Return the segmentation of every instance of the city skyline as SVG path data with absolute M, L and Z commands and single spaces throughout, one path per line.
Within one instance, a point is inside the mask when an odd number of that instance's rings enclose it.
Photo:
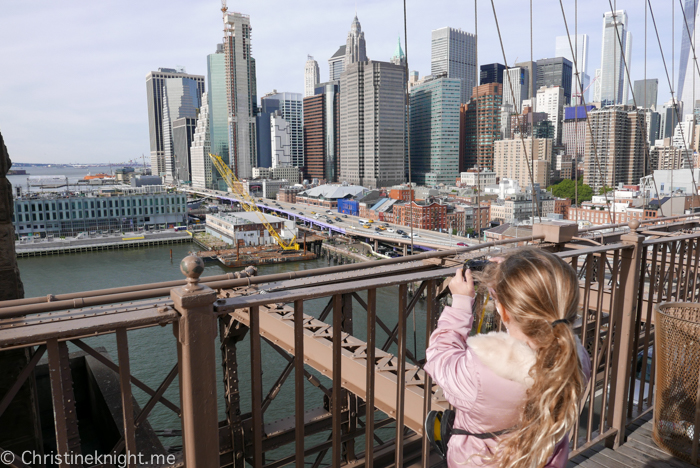
M 10 5 L 0 20 L 0 56 L 7 65 L 0 82 L 0 127 L 14 161 L 31 163 L 104 162 L 133 159 L 149 155 L 148 120 L 144 97 L 144 76 L 157 68 L 184 66 L 188 74 L 206 75 L 208 57 L 223 37 L 220 3 L 214 1 L 193 5 L 179 2 L 164 4 L 86 4 L 78 9 L 48 5 L 44 12 L 52 15 L 55 21 L 38 30 L 32 26 L 35 14 L 22 4 Z M 274 89 L 284 92 L 303 92 L 304 61 L 310 53 L 323 65 L 344 41 L 355 12 L 355 2 L 339 2 L 330 18 L 303 14 L 308 9 L 328 8 L 324 3 L 309 0 L 301 7 L 279 2 L 272 8 L 252 3 L 229 5 L 230 10 L 250 15 L 253 32 L 253 53 L 257 67 L 257 96 L 261 96 Z M 429 10 L 408 7 L 408 66 L 425 77 L 430 71 L 430 31 L 447 26 L 474 33 L 473 5 L 456 5 L 439 1 Z M 357 3 L 357 14 L 367 41 L 367 55 L 371 60 L 388 61 L 396 46 L 396 35 L 403 35 L 403 10 L 390 2 Z M 496 5 L 502 30 L 507 27 L 504 41 L 508 62 L 529 60 L 529 27 L 513 1 Z M 557 1 L 547 1 L 535 7 L 534 59 L 551 58 L 556 36 L 566 34 Z M 579 9 L 578 33 L 590 36 L 589 64 L 599 63 L 601 16 L 609 9 L 605 1 Z M 479 65 L 503 61 L 490 9 L 479 5 Z M 631 31 L 637 38 L 633 51 L 632 81 L 643 78 L 643 11 L 631 2 L 618 2 L 617 9 L 627 9 Z M 647 78 L 659 78 L 659 102 L 665 102 L 670 96 L 652 29 L 649 34 Z M 654 12 L 663 38 L 670 32 L 670 12 L 658 7 Z M 277 25 L 283 18 L 288 25 L 283 48 L 280 44 Z M 546 35 L 538 32 L 538 16 L 551 22 Z M 676 14 L 676 46 L 680 49 L 682 17 Z M 328 66 L 320 66 L 320 82 L 328 80 Z M 573 8 L 568 8 L 567 19 L 573 20 Z

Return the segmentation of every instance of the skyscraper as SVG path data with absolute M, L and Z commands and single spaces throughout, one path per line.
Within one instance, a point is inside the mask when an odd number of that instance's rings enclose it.
M 700 99 L 700 77 L 698 74 L 695 62 L 690 55 L 690 51 L 684 52 L 684 47 L 689 47 L 691 44 L 684 44 L 688 35 L 687 29 L 684 26 L 682 30 L 683 40 L 681 47 L 681 66 L 685 60 L 687 66 L 682 68 L 679 75 L 679 86 L 677 95 L 681 100 L 684 111 L 689 114 L 693 113 L 697 103 L 696 101 Z M 692 37 L 692 44 L 695 44 L 696 52 L 698 52 L 700 33 L 693 28 L 700 26 L 700 18 L 697 17 L 700 15 L 700 8 L 697 9 L 694 19 L 686 13 L 686 18 L 688 18 L 689 27 Z M 682 88 L 680 85 L 680 76 L 683 76 L 683 83 Z M 686 7 L 688 6 L 688 2 L 693 0 L 686 0 Z
M 560 86 L 553 86 L 551 87 L 543 87 L 538 90 L 536 107 L 537 111 L 547 113 L 548 119 L 554 126 L 554 144 L 558 146 L 561 142 L 562 126 L 561 121 L 562 121 L 565 98 L 565 89 Z
M 224 12 L 224 27 L 225 35 L 224 39 L 226 86 L 226 94 L 228 109 L 229 139 L 229 164 L 236 175 L 240 178 L 248 178 L 252 176 L 252 169 L 256 164 L 257 160 L 256 151 L 256 121 L 257 101 L 255 61 L 251 54 L 251 35 L 250 16 L 239 13 L 232 13 Z
M 191 176 L 192 172 L 191 163 L 191 155 L 190 150 L 196 127 L 197 119 L 190 117 L 183 117 L 172 122 L 173 143 L 174 179 L 180 183 L 191 183 Z
M 618 10 L 614 12 L 605 12 L 603 20 L 603 28 L 600 75 L 599 83 L 596 83 L 594 101 L 600 102 L 604 105 L 609 105 L 626 103 L 629 86 L 626 75 L 624 62 L 622 58 L 623 52 L 628 66 L 631 71 L 631 33 L 627 32 L 628 19 L 625 10 Z
M 472 95 L 472 90 L 477 84 L 476 41 L 475 35 L 450 27 L 445 27 L 431 31 L 431 73 L 434 77 L 446 72 L 447 78 L 458 78 L 462 80 L 461 102 L 466 103 Z
M 490 83 L 473 88 L 472 96 L 465 113 L 464 145 L 465 143 L 463 168 L 468 169 L 477 165 L 481 169 L 493 170 L 493 160 L 494 142 L 501 139 L 501 127 L 500 123 L 503 91 L 503 85 L 499 83 Z
M 480 83 L 481 85 L 489 83 L 503 83 L 503 75 L 505 68 L 504 64 L 496 63 L 480 65 Z
M 362 32 L 360 23 L 356 15 L 351 25 L 351 28 L 346 41 L 344 66 L 346 69 L 348 65 L 354 63 L 367 61 L 366 49 L 366 45 L 364 36 L 364 32 Z
M 223 44 L 217 44 L 216 52 L 207 56 L 207 78 L 208 90 L 207 94 L 209 118 L 209 138 L 211 152 L 221 157 L 226 164 L 230 166 L 229 153 L 229 133 L 227 95 L 224 46 Z M 205 181 L 211 179 L 211 188 L 225 191 L 227 188 L 226 183 L 212 166 L 207 154 L 207 160 L 204 167 L 211 171 L 211 175 L 206 174 Z
M 311 179 L 324 179 L 328 182 L 334 182 L 338 181 L 339 156 L 339 83 L 336 81 L 319 84 L 316 88 L 316 95 L 304 99 L 303 106 L 304 151 L 306 176 Z
M 304 97 L 312 96 L 314 93 L 314 89 L 316 85 L 320 82 L 320 77 L 318 63 L 314 60 L 312 56 L 308 55 L 307 60 L 305 67 L 305 86 Z
M 163 88 L 163 100 L 162 123 L 164 148 L 165 178 L 166 182 L 189 181 L 189 171 L 182 173 L 183 165 L 190 165 L 185 162 L 189 157 L 189 141 L 184 144 L 182 137 L 183 127 L 192 127 L 184 132 L 193 133 L 197 115 L 197 111 L 201 105 L 201 95 L 199 91 L 199 82 L 189 77 L 166 78 Z M 176 154 L 178 150 L 187 154 L 180 154 L 180 167 L 176 163 Z M 175 128 L 179 129 L 176 141 L 175 134 Z M 182 122 L 183 117 L 191 121 Z M 184 137 L 191 141 L 191 137 Z
M 321 93 L 304 98 L 303 103 L 303 125 L 304 147 L 305 169 L 305 177 L 311 179 L 325 179 L 325 143 L 324 139 L 325 133 L 324 104 L 325 94 Z
M 673 99 L 670 99 L 663 107 L 660 118 L 660 124 L 659 139 L 671 138 L 676 127 L 679 121 L 679 117 L 682 118 L 683 112 L 683 103 Z
M 340 80 L 340 166 L 339 181 L 374 188 L 399 184 L 405 182 L 405 132 L 406 114 L 405 110 L 406 76 L 405 68 L 388 62 L 369 61 L 352 63 L 346 66 Z
M 339 48 L 328 61 L 329 65 L 329 81 L 335 81 L 340 79 L 340 76 L 344 69 L 346 45 L 341 45 Z
M 459 135 L 460 113 L 461 79 L 439 77 L 427 79 L 412 88 L 410 95 L 410 113 L 409 122 L 411 137 L 412 181 L 422 185 L 436 185 L 440 183 L 453 184 L 459 173 Z
M 263 117 L 267 114 L 271 115 L 278 111 L 280 112 L 282 118 L 286 120 L 289 125 L 291 165 L 298 168 L 303 169 L 305 164 L 304 159 L 303 134 L 303 98 L 300 93 L 280 92 L 274 91 L 269 93 L 261 98 L 261 109 Z M 267 149 L 263 148 L 261 155 L 268 150 Z M 271 125 L 268 117 L 267 126 Z
M 562 143 L 565 148 L 565 154 L 570 157 L 575 158 L 576 162 L 581 162 L 584 156 L 586 139 L 588 134 L 588 127 L 587 123 L 588 113 L 595 107 L 591 105 L 584 106 L 565 107 L 564 112 L 564 119 L 562 125 Z
M 658 87 L 658 79 L 649 79 L 645 80 L 634 80 L 634 101 L 631 96 L 627 104 L 630 105 L 634 105 L 636 99 L 636 104 L 638 108 L 649 108 L 656 110 L 657 105 Z
M 585 34 L 580 34 L 576 36 L 570 36 L 571 43 L 569 43 L 569 36 L 557 36 L 555 40 L 555 57 L 563 57 L 576 64 L 573 70 L 571 89 L 571 97 L 575 100 L 571 104 L 581 105 L 582 101 L 579 96 L 581 91 L 578 80 L 575 75 L 577 68 L 579 73 L 580 78 L 584 91 L 584 99 L 588 102 L 588 93 L 587 89 L 590 82 L 590 78 L 588 74 L 588 53 L 589 37 Z M 576 55 L 574 56 L 571 51 L 572 45 L 575 49 Z
M 537 60 L 537 67 L 536 88 L 539 92 L 539 88 L 558 86 L 563 88 L 564 92 L 564 98 L 567 105 L 571 102 L 572 82 L 572 62 L 563 57 L 554 57 L 556 58 L 543 59 Z M 541 111 L 539 108 L 537 111 Z
M 584 184 L 590 185 L 596 192 L 604 186 L 615 187 L 618 183 L 629 184 L 638 184 L 640 179 L 649 172 L 645 156 L 646 150 L 646 135 L 645 112 L 628 106 L 616 105 L 588 111 L 588 119 L 591 125 L 591 134 L 587 134 L 584 165 Z
M 688 73 L 688 66 L 690 66 L 691 76 L 692 78 L 694 67 L 694 62 L 690 60 L 691 44 L 697 44 L 697 36 L 695 30 L 696 17 L 697 11 L 697 0 L 685 0 L 683 11 L 685 21 L 687 21 L 687 30 L 684 26 L 682 29 L 682 36 L 679 67 L 678 84 L 676 90 L 676 96 L 679 96 L 686 104 L 686 109 L 691 109 L 692 99 L 692 91 L 688 96 L 688 101 L 684 95 L 685 83 L 685 78 Z M 690 30 L 690 36 L 688 33 Z M 688 81 L 692 82 L 692 79 Z
M 163 91 L 165 84 L 165 80 L 169 78 L 188 78 L 196 81 L 197 85 L 197 89 L 200 96 L 204 91 L 204 76 L 187 74 L 184 69 L 160 68 L 156 71 L 149 72 L 146 77 L 150 144 L 150 156 L 152 172 L 155 175 L 165 174 L 165 145 L 163 137 Z
M 527 97 L 529 86 L 529 74 L 527 69 L 518 67 L 516 67 L 503 71 L 503 105 L 508 104 L 513 107 L 512 111 L 518 114 L 522 112 L 522 101 L 528 98 Z
M 204 93 L 202 97 L 202 102 L 190 150 L 191 158 L 191 166 L 192 172 L 191 179 L 193 188 L 203 189 L 208 188 L 213 188 L 213 180 L 212 163 L 208 153 L 212 152 L 210 137 L 211 132 L 210 123 L 210 116 L 208 100 L 208 93 Z
M 526 69 L 530 78 L 530 84 L 526 99 L 535 99 L 537 91 L 537 62 L 529 61 L 524 62 L 515 63 L 515 67 L 518 67 Z

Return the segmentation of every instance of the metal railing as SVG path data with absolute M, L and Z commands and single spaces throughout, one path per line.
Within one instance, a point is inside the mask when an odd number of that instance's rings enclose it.
M 183 451 L 180 455 L 186 466 L 277 467 L 293 463 L 300 468 L 313 456 L 313 465 L 385 465 L 421 459 L 424 467 L 430 466 L 430 448 L 420 426 L 430 408 L 444 406 L 440 391 L 422 369 L 430 336 L 449 291 L 443 281 L 461 261 L 459 256 L 503 245 L 531 242 L 556 252 L 578 271 L 581 287 L 581 316 L 576 328 L 592 359 L 593 376 L 581 402 L 581 416 L 572 436 L 572 456 L 603 440 L 613 448 L 624 441 L 625 426 L 653 406 L 653 360 L 650 381 L 644 378 L 654 340 L 651 312 L 654 303 L 666 300 L 696 300 L 700 294 L 697 277 L 700 254 L 700 232 L 647 240 L 634 228 L 612 245 L 589 246 L 541 243 L 541 235 L 395 259 L 256 277 L 250 272 L 199 278 L 202 268 L 191 256 L 182 262 L 188 280 L 0 302 L 0 349 L 32 347 L 34 353 L 10 390 L 0 399 L 0 415 L 6 410 L 43 355 L 48 353 L 57 453 L 81 453 L 67 343 L 71 343 L 118 374 L 122 401 L 123 435 L 109 453 L 136 453 L 136 430 L 159 403 L 181 418 Z M 154 325 L 171 326 L 177 345 L 177 363 L 155 389 L 130 373 L 129 331 Z M 293 376 L 295 390 L 289 424 L 264 420 L 266 412 L 289 376 Z M 83 338 L 106 334 L 116 335 L 118 366 L 86 343 Z M 217 420 L 216 345 L 221 350 L 226 420 Z M 283 370 L 265 394 L 262 376 L 272 355 L 283 362 Z M 250 365 L 250 413 L 241 411 L 242 382 L 237 366 Z M 321 406 L 315 409 L 304 392 L 305 381 L 318 388 Z M 133 385 L 149 396 L 138 414 L 132 406 Z M 177 376 L 179 380 L 180 406 L 163 396 Z M 239 361 L 236 347 L 245 340 L 250 344 L 250 363 Z M 422 340 L 408 336 L 409 319 L 419 324 Z M 378 310 L 378 295 L 390 294 L 390 310 Z M 642 379 L 636 379 L 639 361 Z

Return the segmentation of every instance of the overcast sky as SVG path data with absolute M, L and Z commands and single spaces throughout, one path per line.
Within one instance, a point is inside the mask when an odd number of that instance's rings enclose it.
M 0 129 L 12 159 L 17 162 L 56 163 L 120 162 L 150 155 L 145 78 L 147 73 L 160 67 L 185 66 L 188 73 L 206 75 L 206 56 L 214 52 L 223 32 L 219 0 L 145 0 L 46 2 L 39 5 L 19 0 L 4 0 L 0 17 Z M 258 97 L 273 90 L 303 93 L 303 74 L 307 53 L 318 60 L 322 81 L 328 80 L 328 59 L 345 41 L 356 9 L 366 39 L 368 56 L 375 60 L 390 60 L 400 34 L 403 47 L 403 2 L 399 0 L 263 0 L 229 1 L 229 10 L 251 15 L 253 55 L 257 65 Z M 449 0 L 408 0 L 408 65 L 422 76 L 430 73 L 430 31 L 447 25 L 474 33 L 474 2 Z M 530 59 L 529 9 L 526 0 L 496 0 L 496 7 L 508 63 Z M 534 8 L 534 60 L 554 56 L 555 36 L 566 34 L 558 0 L 536 0 Z M 610 10 L 608 0 L 580 0 L 578 15 L 578 33 L 589 34 L 589 76 L 599 67 L 603 13 Z M 503 62 L 490 1 L 478 0 L 478 63 Z M 627 9 L 633 39 L 632 80 L 644 78 L 644 0 L 617 1 L 616 9 Z M 676 5 L 675 58 L 677 68 L 683 22 L 678 2 L 652 0 L 668 66 L 672 60 L 671 5 Z M 659 105 L 671 98 L 651 20 L 648 19 L 647 78 L 659 78 Z M 574 0 L 563 0 L 572 34 L 574 26 Z

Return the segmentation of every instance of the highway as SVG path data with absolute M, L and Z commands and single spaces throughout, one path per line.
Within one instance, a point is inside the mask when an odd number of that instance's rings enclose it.
M 309 224 L 315 224 L 326 230 L 330 230 L 345 234 L 348 236 L 368 238 L 373 240 L 386 241 L 402 245 L 411 243 L 411 237 L 405 237 L 397 231 L 403 231 L 406 236 L 410 235 L 410 227 L 374 221 L 369 229 L 361 227 L 358 216 L 346 215 L 331 210 L 333 214 L 328 214 L 326 209 L 297 203 L 296 204 L 281 202 L 274 200 L 256 198 L 258 207 L 270 211 L 276 211 L 282 214 L 289 214 Z M 414 245 L 434 249 L 442 249 L 473 245 L 478 244 L 475 240 L 434 231 L 414 228 Z M 238 201 L 234 193 L 220 191 L 185 188 L 178 188 L 182 191 L 200 195 Z M 386 230 L 377 232 L 375 228 L 379 226 L 387 226 Z

